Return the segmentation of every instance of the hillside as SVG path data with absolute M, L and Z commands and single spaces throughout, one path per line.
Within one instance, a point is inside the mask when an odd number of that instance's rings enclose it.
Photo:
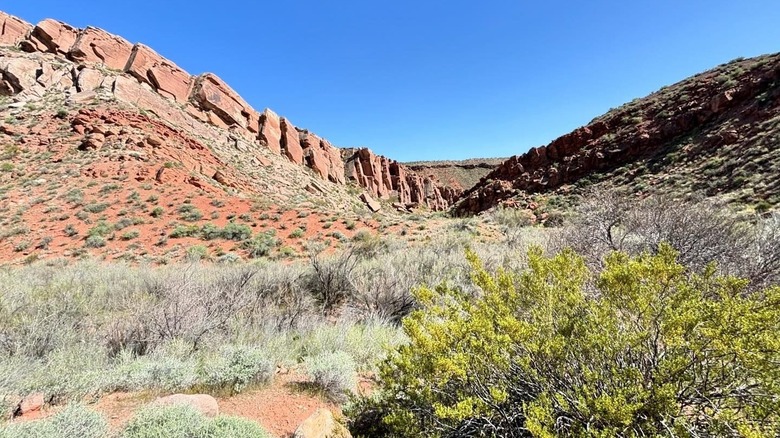
M 46 257 L 97 255 L 105 257 L 164 262 L 191 253 L 219 256 L 231 252 L 245 257 L 261 253 L 288 255 L 302 252 L 306 244 L 336 245 L 362 228 L 378 228 L 401 212 L 420 207 L 430 210 L 445 210 L 459 192 L 365 148 L 344 150 L 269 110 L 256 111 L 215 74 L 191 75 L 143 44 L 134 44 L 98 28 L 78 29 L 50 18 L 34 26 L 0 11 L 0 197 L 0 260 Z
M 504 203 L 524 208 L 537 206 L 551 196 L 564 205 L 574 201 L 565 199 L 582 192 L 586 188 L 615 188 L 640 195 L 659 194 L 718 197 L 742 209 L 762 211 L 780 204 L 780 65 L 780 53 L 748 59 L 738 59 L 664 88 L 644 98 L 634 100 L 595 119 L 587 125 L 557 139 L 549 144 L 507 160 L 463 194 L 455 209 L 458 214 L 473 214 Z
M 505 161 L 505 158 L 473 158 L 475 159 L 459 160 L 425 161 L 409 162 L 403 163 L 410 169 L 422 175 L 429 175 L 439 181 L 441 181 L 452 187 L 458 187 L 464 189 L 472 187 L 479 182 L 480 179 L 485 176 Z

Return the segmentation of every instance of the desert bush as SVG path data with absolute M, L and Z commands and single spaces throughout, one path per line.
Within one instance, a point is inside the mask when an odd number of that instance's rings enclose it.
M 130 421 L 121 432 L 120 438 L 261 438 L 271 438 L 270 434 L 254 422 L 240 418 L 225 416 L 219 416 L 213 419 L 208 419 L 191 407 L 186 405 L 173 405 L 171 406 L 150 406 L 139 411 Z
M 318 386 L 331 398 L 337 401 L 345 401 L 350 393 L 355 391 L 357 383 L 357 379 L 356 364 L 350 355 L 342 351 L 328 351 L 315 356 L 308 357 L 305 362 L 305 366 L 314 383 Z
M 186 391 L 198 384 L 201 380 L 198 370 L 198 360 L 192 353 L 191 346 L 188 342 L 180 340 L 171 340 L 160 345 L 148 355 L 138 356 L 128 350 L 124 350 L 117 356 L 114 367 L 108 374 L 107 390 L 116 391 L 135 391 L 147 389 L 153 389 L 165 392 L 173 392 Z
M 250 258 L 257 258 L 267 256 L 275 247 L 279 245 L 279 241 L 275 236 L 275 230 L 259 233 L 251 239 L 244 240 L 241 244 L 241 248 L 247 251 Z
M 348 299 L 354 293 L 354 286 L 352 282 L 352 275 L 359 261 L 357 253 L 350 248 L 336 255 L 325 255 L 321 252 L 310 255 L 310 269 L 306 277 L 305 282 L 307 288 L 321 308 L 323 313 L 330 313 L 334 311 Z
M 415 291 L 422 308 L 403 321 L 409 339 L 381 367 L 381 387 L 378 398 L 357 404 L 353 426 L 366 425 L 365 418 L 381 419 L 391 436 L 774 436 L 780 432 L 780 373 L 776 365 L 780 359 L 780 342 L 775 335 L 780 319 L 780 288 L 774 287 L 755 294 L 745 294 L 746 281 L 717 275 L 711 266 L 694 274 L 677 261 L 677 253 L 664 243 L 654 255 L 646 253 L 633 258 L 619 251 L 609 255 L 594 282 L 583 258 L 568 250 L 548 259 L 537 249 L 529 253 L 529 267 L 519 272 L 501 270 L 491 275 L 473 253 L 469 253 L 473 281 L 482 291 L 477 299 L 445 285 Z
M 0 424 L 0 438 L 70 438 L 74 437 L 85 438 L 102 438 L 108 435 L 108 423 L 102 415 L 78 404 L 74 404 L 67 407 L 53 416 L 44 419 L 22 423 L 16 423 L 4 425 Z
M 209 422 L 201 429 L 199 438 L 271 438 L 272 436 L 255 422 L 243 418 L 224 416 L 220 416 Z
M 213 390 L 222 391 L 232 394 L 241 392 L 248 386 L 254 384 L 267 384 L 272 380 L 275 370 L 275 365 L 268 357 L 264 351 L 256 347 L 246 346 L 235 346 L 229 345 L 221 347 L 217 354 L 203 359 L 199 371 L 202 376 L 203 385 Z
M 208 421 L 205 417 L 192 407 L 187 405 L 156 406 L 152 405 L 138 411 L 121 432 L 120 438 L 192 438 L 197 437 Z
M 725 207 L 711 201 L 686 201 L 660 197 L 636 199 L 610 192 L 593 192 L 582 204 L 574 221 L 562 231 L 553 242 L 553 248 L 559 250 L 565 247 L 571 247 L 586 257 L 590 266 L 596 267 L 603 264 L 604 256 L 611 251 L 622 251 L 635 255 L 648 251 L 656 251 L 664 241 L 679 251 L 679 261 L 694 270 L 701 269 L 710 262 L 715 262 L 721 272 L 747 278 L 751 283 L 751 288 L 760 288 L 776 280 L 780 267 L 780 244 L 779 221 L 774 217 L 759 219 L 752 223 L 740 219 Z

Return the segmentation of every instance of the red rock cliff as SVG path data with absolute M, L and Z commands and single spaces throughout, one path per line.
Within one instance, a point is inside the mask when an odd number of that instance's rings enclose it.
M 403 203 L 425 205 L 438 210 L 447 208 L 455 197 L 455 191 L 442 186 L 431 178 L 419 175 L 384 157 L 375 156 L 367 150 L 356 155 L 344 152 L 316 134 L 295 127 L 291 122 L 267 109 L 261 113 L 253 108 L 225 82 L 211 72 L 194 77 L 143 44 L 133 44 L 122 38 L 95 27 L 79 29 L 54 19 L 46 19 L 34 26 L 0 11 L 0 45 L 17 47 L 27 52 L 48 52 L 64 57 L 77 65 L 69 75 L 61 74 L 56 78 L 47 78 L 42 83 L 36 72 L 43 66 L 29 60 L 21 59 L 0 62 L 0 95 L 27 93 L 40 96 L 54 82 L 63 89 L 73 88 L 78 94 L 104 87 L 112 89 L 115 97 L 156 113 L 164 119 L 182 122 L 183 116 L 159 104 L 160 96 L 183 106 L 189 115 L 201 121 L 228 130 L 248 141 L 285 156 L 291 161 L 309 168 L 322 179 L 343 185 L 348 178 L 379 198 L 387 198 L 395 191 Z M 110 78 L 95 65 L 127 74 Z

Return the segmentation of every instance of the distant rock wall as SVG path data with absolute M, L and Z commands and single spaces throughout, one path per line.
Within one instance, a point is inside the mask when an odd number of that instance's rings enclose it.
M 429 177 L 423 177 L 384 157 L 364 153 L 354 157 L 307 130 L 297 128 L 288 120 L 267 109 L 261 113 L 253 108 L 225 82 L 211 72 L 194 77 L 143 44 L 133 44 L 122 38 L 95 27 L 79 29 L 54 19 L 46 19 L 34 26 L 0 11 L 0 46 L 15 47 L 29 53 L 38 52 L 50 53 L 66 58 L 77 65 L 71 69 L 54 68 L 25 58 L 0 59 L 0 94 L 15 95 L 22 93 L 39 97 L 53 84 L 64 90 L 73 89 L 73 93 L 88 93 L 100 88 L 110 89 L 116 98 L 154 112 L 162 118 L 198 130 L 190 117 L 226 130 L 248 141 L 265 147 L 297 164 L 308 167 L 320 178 L 343 185 L 349 178 L 377 197 L 386 199 L 396 193 L 401 202 L 422 205 L 438 210 L 447 208 L 455 197 L 455 192 Z M 179 105 L 182 112 L 162 103 L 160 97 Z M 373 173 L 374 162 L 384 167 Z
M 425 205 L 435 210 L 443 210 L 453 203 L 460 193 L 457 189 L 439 185 L 431 176 L 423 176 L 410 170 L 404 165 L 380 155 L 376 155 L 370 150 L 366 148 L 342 149 L 342 157 L 346 164 L 346 177 L 356 182 L 367 190 L 373 196 L 385 199 L 395 195 L 399 202 L 408 208 Z

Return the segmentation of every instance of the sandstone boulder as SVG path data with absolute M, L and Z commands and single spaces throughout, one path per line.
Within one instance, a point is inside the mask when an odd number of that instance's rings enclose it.
M 294 433 L 292 438 L 352 438 L 350 432 L 341 424 L 335 420 L 331 411 L 327 409 L 321 408 L 301 423 Z
M 82 68 L 76 76 L 76 83 L 77 91 L 81 93 L 96 90 L 102 86 L 106 76 L 101 72 L 95 69 L 89 68 Z
M 19 416 L 27 414 L 33 412 L 40 411 L 45 404 L 45 397 L 43 393 L 34 393 L 28 395 L 21 400 L 18 405 L 14 414 L 15 416 Z
M 277 154 L 281 154 L 281 141 L 282 137 L 281 124 L 279 116 L 271 110 L 266 108 L 262 114 L 261 114 L 259 123 L 260 127 L 258 137 L 259 141 L 267 147 L 268 149 Z
M 88 27 L 82 31 L 68 53 L 69 58 L 80 63 L 96 63 L 104 65 L 108 68 L 116 70 L 123 70 L 131 54 L 133 46 L 130 42 L 118 36 L 109 33 L 101 29 L 93 27 Z
M 366 193 L 362 193 L 360 197 L 360 198 L 372 212 L 377 212 L 381 210 L 381 204 Z
M 2 77 L 2 82 L 3 94 L 10 95 L 14 95 L 24 91 L 28 91 L 39 85 L 37 82 L 36 72 L 40 66 L 39 62 L 31 59 L 23 58 L 0 58 L 0 74 Z
M 184 103 L 188 101 L 190 92 L 192 88 L 193 78 L 186 72 L 170 61 L 159 55 L 150 48 L 141 44 L 136 44 L 133 48 L 124 70 L 141 81 L 150 84 L 157 92 L 178 102 Z
M 30 24 L 16 17 L 12 16 L 0 11 L 0 45 L 15 46 L 25 39 L 32 32 L 33 26 Z
M 205 416 L 210 417 L 216 417 L 219 413 L 219 407 L 215 398 L 209 395 L 203 394 L 175 394 L 155 399 L 154 404 L 165 406 L 176 405 L 186 405 L 191 406 Z
M 30 39 L 38 51 L 46 51 L 66 55 L 77 41 L 79 34 L 79 30 L 65 23 L 51 19 L 45 19 L 36 25 L 32 32 Z

